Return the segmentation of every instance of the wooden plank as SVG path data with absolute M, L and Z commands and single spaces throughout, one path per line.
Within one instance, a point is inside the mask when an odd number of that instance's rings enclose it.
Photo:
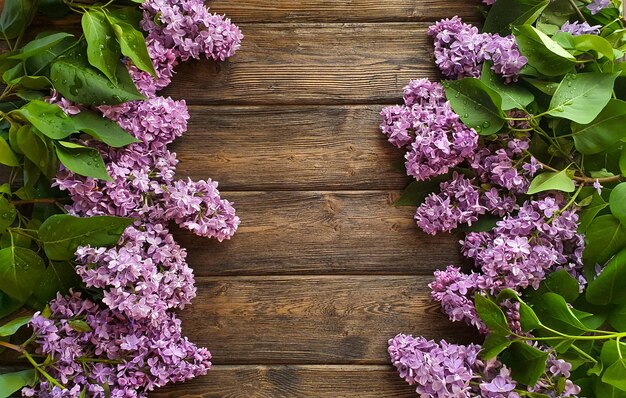
M 213 0 L 208 3 L 212 12 L 225 14 L 237 23 L 250 22 L 366 22 L 379 21 L 383 22 L 398 21 L 432 21 L 457 15 L 469 20 L 475 20 L 481 17 L 477 6 L 481 3 L 477 0 L 462 1 L 454 0 L 352 0 L 348 1 L 326 0 L 243 0 L 239 1 L 225 0 Z
M 198 295 L 192 305 L 180 313 L 185 332 L 191 340 L 210 349 L 213 355 L 215 364 L 388 364 L 387 341 L 398 333 L 416 333 L 432 338 L 466 342 L 472 336 L 468 329 L 449 324 L 436 303 L 431 300 L 426 278 L 417 276 L 293 276 L 259 277 L 221 277 L 197 279 Z
M 394 168 L 393 163 L 402 160 L 404 152 L 394 148 L 379 131 L 381 105 L 359 106 L 243 106 L 191 106 L 188 132 L 175 142 L 174 148 L 180 161 L 178 168 L 179 175 L 200 179 L 212 178 L 220 182 L 220 188 L 224 190 L 266 190 L 403 189 L 410 181 L 404 173 Z
M 346 23 L 342 24 L 242 24 L 242 30 L 247 35 L 238 54 L 227 62 L 222 63 L 206 62 L 187 62 L 177 68 L 179 76 L 163 93 L 175 97 L 186 98 L 190 104 L 323 104 L 346 103 L 396 103 L 401 95 L 401 90 L 410 79 L 421 77 L 437 78 L 439 74 L 433 62 L 432 45 L 426 33 L 429 23 L 407 23 L 361 24 Z
M 415 398 L 415 388 L 405 383 L 391 366 L 373 365 L 336 365 L 280 366 L 221 366 L 217 365 L 208 374 L 183 385 L 174 385 L 151 394 L 151 398 L 219 398 L 299 398 L 340 398 L 347 397 L 374 398 Z
M 428 276 L 423 280 L 429 280 L 434 270 L 448 265 L 462 263 L 459 253 L 458 237 L 454 235 L 429 236 L 419 232 L 413 221 L 414 208 L 406 207 L 397 208 L 392 205 L 400 192 L 374 191 L 358 192 L 224 192 L 222 196 L 235 202 L 235 206 L 242 221 L 240 228 L 232 240 L 220 243 L 183 232 L 177 234 L 178 242 L 188 250 L 190 263 L 199 276 L 226 275 L 346 274 L 399 274 Z

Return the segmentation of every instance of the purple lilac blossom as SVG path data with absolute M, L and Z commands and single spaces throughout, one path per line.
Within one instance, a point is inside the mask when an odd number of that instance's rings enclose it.
M 384 108 L 381 113 L 382 118 L 381 129 L 388 139 L 394 146 L 407 149 L 405 166 L 407 170 L 407 174 L 419 180 L 426 180 L 434 176 L 447 173 L 450 168 L 462 162 L 472 155 L 478 145 L 478 136 L 476 132 L 462 124 L 458 115 L 452 111 L 450 104 L 446 101 L 443 86 L 439 83 L 430 82 L 426 79 L 412 80 L 404 89 L 404 106 L 392 106 Z
M 589 10 L 590 10 L 592 15 L 594 15 L 598 13 L 604 9 L 609 7 L 611 4 L 611 0 L 592 0 L 592 2 L 585 7 Z
M 560 32 L 570 33 L 574 36 L 579 36 L 585 34 L 595 35 L 599 35 L 601 26 L 597 25 L 592 26 L 586 21 L 581 23 L 577 21 L 571 23 L 567 20 L 562 26 L 559 31 Z
M 458 17 L 441 20 L 429 28 L 428 33 L 434 40 L 435 62 L 445 77 L 456 79 L 467 77 L 480 77 L 483 61 L 492 61 L 492 70 L 497 74 L 502 76 L 506 83 L 516 81 L 521 70 L 527 63 L 527 58 L 521 54 L 512 35 L 504 37 L 494 34 L 480 33 L 476 27 L 465 23 Z
M 237 50 L 242 37 L 238 28 L 223 17 L 209 14 L 200 0 L 178 1 L 148 0 L 143 3 L 144 15 L 143 28 L 148 31 L 147 47 L 158 74 L 157 79 L 139 70 L 126 59 L 127 65 L 138 89 L 147 96 L 147 100 L 100 107 L 103 116 L 115 121 L 138 140 L 123 148 L 111 148 L 91 139 L 77 141 L 99 150 L 112 181 L 105 181 L 79 176 L 62 167 L 53 183 L 69 194 L 74 203 L 66 207 L 69 213 L 78 216 L 111 215 L 137 218 L 136 223 L 125 231 L 115 248 L 79 247 L 76 254 L 77 272 L 86 286 L 101 291 L 101 300 L 96 303 L 76 293 L 58 297 L 50 303 L 51 316 L 36 314 L 31 322 L 37 337 L 38 353 L 51 358 L 52 363 L 45 369 L 67 388 L 62 389 L 44 380 L 22 390 L 23 396 L 79 398 L 81 393 L 100 398 L 106 397 L 102 384 L 109 384 L 112 398 L 145 398 L 148 392 L 168 383 L 184 381 L 207 372 L 211 365 L 209 352 L 190 343 L 181 333 L 181 324 L 171 310 L 184 308 L 195 295 L 193 272 L 186 262 L 186 252 L 175 241 L 165 226 L 170 220 L 198 235 L 224 240 L 231 238 L 240 223 L 230 202 L 222 200 L 215 181 L 175 180 L 177 157 L 166 147 L 186 131 L 189 115 L 185 102 L 156 96 L 156 92 L 170 83 L 174 67 L 178 62 L 203 55 L 221 61 Z M 81 108 L 54 93 L 47 100 L 57 104 L 68 114 L 80 113 Z M 86 327 L 72 327 L 77 320 L 86 323 Z
M 211 365 L 211 354 L 204 348 L 199 348 L 182 336 L 181 323 L 174 314 L 164 314 L 157 323 L 129 318 L 117 310 L 103 307 L 87 299 L 82 298 L 78 292 L 64 297 L 60 295 L 50 303 L 51 316 L 45 317 L 37 312 L 30 323 L 39 339 L 37 353 L 45 356 L 50 355 L 55 365 L 45 369 L 63 385 L 64 389 L 52 385 L 44 379 L 34 388 L 27 387 L 22 390 L 23 396 L 43 398 L 78 398 L 85 389 L 88 396 L 99 398 L 110 397 L 125 397 L 146 398 L 148 392 L 169 383 L 181 382 L 206 373 Z M 87 325 L 79 328 L 72 325 L 78 320 Z M 109 384 L 110 395 L 105 394 L 103 384 Z
M 464 345 L 450 344 L 443 340 L 439 343 L 420 337 L 415 338 L 409 335 L 400 334 L 388 341 L 388 352 L 394 365 L 402 378 L 406 380 L 408 384 L 416 386 L 416 392 L 423 398 L 519 398 L 524 390 L 556 398 L 575 397 L 581 389 L 569 380 L 571 365 L 550 355 L 544 375 L 534 387 L 518 386 L 511 376 L 510 370 L 504 365 L 494 359 L 486 361 L 480 359 L 479 354 L 481 347 L 475 344 Z M 549 381 L 565 377 L 565 389 L 562 393 L 557 391 L 556 383 Z
M 476 285 L 479 290 L 495 294 L 504 289 L 508 288 L 518 291 L 531 287 L 537 289 L 547 273 L 563 269 L 581 280 L 582 272 L 582 254 L 584 247 L 584 237 L 577 233 L 578 217 L 574 211 L 558 211 L 563 202 L 552 197 L 546 197 L 539 200 L 526 201 L 515 215 L 510 215 L 499 221 L 494 229 L 488 232 L 474 232 L 467 234 L 462 242 L 462 251 L 465 256 L 474 260 L 475 267 L 479 272 Z
M 219 61 L 223 61 L 233 55 L 239 49 L 243 36 L 237 26 L 231 23 L 230 19 L 214 14 L 209 13 L 202 0 L 149 0 L 142 3 L 143 13 L 142 27 L 148 34 L 146 42 L 157 73 L 157 79 L 133 66 L 128 67 L 138 87 L 139 91 L 148 96 L 153 96 L 156 91 L 168 85 L 172 77 L 174 67 L 181 61 L 203 57 Z

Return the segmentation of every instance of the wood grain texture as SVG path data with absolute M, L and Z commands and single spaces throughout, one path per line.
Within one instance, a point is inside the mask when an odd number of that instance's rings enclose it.
M 481 1 L 475 0 L 460 1 L 456 0 L 351 0 L 347 1 L 327 0 L 242 0 L 238 1 L 226 0 L 211 0 L 209 4 L 211 11 L 225 14 L 237 23 L 252 22 L 297 22 L 301 21 L 310 22 L 368 22 L 377 21 L 381 22 L 400 21 L 432 21 L 457 15 L 468 20 L 476 20 L 480 16 L 478 7 Z
M 238 366 L 223 366 L 217 365 L 205 376 L 186 384 L 183 393 L 178 385 L 169 387 L 152 394 L 153 398 L 295 398 L 303 397 L 332 398 L 358 397 L 363 398 L 412 398 L 416 396 L 414 387 L 407 385 L 390 366 L 364 365 L 359 366 L 349 365 L 267 366 L 242 365 Z
M 187 62 L 176 69 L 179 76 L 175 83 L 163 91 L 167 95 L 184 98 L 191 104 L 325 104 L 348 103 L 352 104 L 395 103 L 401 96 L 401 91 L 410 79 L 421 77 L 437 78 L 439 74 L 433 62 L 432 44 L 426 33 L 429 23 L 407 23 L 361 24 L 351 23 L 337 24 L 304 23 L 300 24 L 240 24 L 246 37 L 238 54 L 225 63 L 199 62 Z
M 178 169 L 179 175 L 195 178 L 212 178 L 220 182 L 220 190 L 296 190 L 369 189 L 403 189 L 410 181 L 403 172 L 394 169 L 393 163 L 402 160 L 404 153 L 392 147 L 379 130 L 381 105 L 360 106 L 191 106 L 188 132 L 174 144 L 180 162 Z
M 429 298 L 428 279 L 418 276 L 261 276 L 257 277 L 231 277 L 197 278 L 198 295 L 192 305 L 180 313 L 184 330 L 191 340 L 211 348 L 214 364 L 388 364 L 387 341 L 398 333 L 414 333 L 437 339 L 444 338 L 456 341 L 467 341 L 471 336 L 467 329 L 444 327 L 446 320 L 439 307 Z
M 196 237 L 190 233 L 180 232 L 177 236 L 179 243 L 189 251 L 189 262 L 199 276 L 218 275 L 359 274 L 387 274 L 422 275 L 428 281 L 434 270 L 452 264 L 460 264 L 458 237 L 451 235 L 430 236 L 419 232 L 413 220 L 414 208 L 392 206 L 400 192 L 374 191 L 349 192 L 225 192 L 221 195 L 234 203 L 243 224 L 231 241 L 219 242 Z

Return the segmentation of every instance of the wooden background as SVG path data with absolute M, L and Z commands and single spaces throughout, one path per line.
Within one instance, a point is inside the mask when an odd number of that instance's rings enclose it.
M 401 88 L 412 78 L 424 77 L 437 78 L 426 28 L 437 19 L 458 15 L 469 21 L 478 21 L 477 1 L 443 0 L 215 0 L 208 4 L 214 12 L 227 14 L 246 34 L 240 53 L 226 63 L 197 62 L 180 65 L 176 80 L 163 94 L 188 100 L 191 116 L 188 133 L 174 145 L 180 159 L 179 176 L 217 179 L 224 197 L 235 202 L 242 224 L 233 240 L 221 244 L 179 232 L 179 242 L 189 250 L 189 261 L 197 277 L 198 297 L 181 315 L 189 339 L 212 350 L 214 367 L 208 376 L 154 393 L 153 397 L 415 397 L 414 389 L 403 382 L 389 363 L 385 342 L 399 332 L 467 342 L 469 330 L 451 326 L 430 299 L 427 286 L 435 269 L 459 262 L 457 236 L 430 237 L 419 233 L 412 220 L 413 208 L 395 208 L 392 204 L 409 180 L 391 166 L 400 156 L 378 131 L 379 111 L 385 105 L 401 102 Z

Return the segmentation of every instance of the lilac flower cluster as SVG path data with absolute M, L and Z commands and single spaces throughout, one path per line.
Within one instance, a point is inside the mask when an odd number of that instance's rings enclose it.
M 157 79 L 131 65 L 129 69 L 136 82 L 139 90 L 146 95 L 153 95 L 158 90 L 168 85 L 172 77 L 174 67 L 181 61 L 186 61 L 191 58 L 198 59 L 202 56 L 210 59 L 222 61 L 232 56 L 239 48 L 243 36 L 237 26 L 231 23 L 230 19 L 214 14 L 209 13 L 202 0 L 153 0 L 142 3 L 144 16 L 140 26 L 149 34 L 146 41 L 149 53 L 154 63 L 157 74 Z
M 478 144 L 478 134 L 461 123 L 459 116 L 453 112 L 449 104 L 446 100 L 442 84 L 430 82 L 426 79 L 412 80 L 404 90 L 404 106 L 389 106 L 382 110 L 381 115 L 383 120 L 380 127 L 391 143 L 397 147 L 407 149 L 405 166 L 408 174 L 419 180 L 426 180 L 436 175 L 443 174 L 472 155 Z
M 573 211 L 558 212 L 563 202 L 552 197 L 546 197 L 542 199 L 525 202 L 515 214 L 510 214 L 497 223 L 496 227 L 488 232 L 470 232 L 461 243 L 463 255 L 473 261 L 475 271 L 465 275 L 459 268 L 453 266 L 435 272 L 435 280 L 430 285 L 432 297 L 441 304 L 444 312 L 454 321 L 463 321 L 478 328 L 482 332 L 487 332 L 474 309 L 472 298 L 475 292 L 486 292 L 493 295 L 507 288 L 520 292 L 529 287 L 536 289 L 549 272 L 564 269 L 579 280 L 582 286 L 585 282 L 582 272 L 582 253 L 584 249 L 584 237 L 577 233 L 578 215 Z
M 527 63 L 527 59 L 520 52 L 512 35 L 504 37 L 494 34 L 480 33 L 477 27 L 465 23 L 458 17 L 441 20 L 429 28 L 428 33 L 434 40 L 435 52 L 435 62 L 443 74 L 447 77 L 456 79 L 466 77 L 480 77 L 483 63 L 489 60 L 492 64 L 492 70 L 497 74 L 502 76 L 506 82 L 516 81 L 521 70 Z
M 168 84 L 177 61 L 202 56 L 221 60 L 233 54 L 242 37 L 237 27 L 222 17 L 209 14 L 201 1 L 148 0 L 143 3 L 144 15 L 143 28 L 148 30 L 148 49 L 157 70 L 158 80 L 128 64 L 136 85 L 148 98 L 144 100 L 99 108 L 105 118 L 115 121 L 138 141 L 123 148 L 111 148 L 92 140 L 81 140 L 82 144 L 91 146 L 99 150 L 112 181 L 105 181 L 79 176 L 65 169 L 58 171 L 54 184 L 69 194 L 72 200 L 66 211 L 77 216 L 112 215 L 136 218 L 136 222 L 124 232 L 116 248 L 79 247 L 76 254 L 76 270 L 86 287 L 99 291 L 97 302 L 77 294 L 58 297 L 50 303 L 51 315 L 36 314 L 31 323 L 37 336 L 38 353 L 51 358 L 52 363 L 46 370 L 62 384 L 64 389 L 43 380 L 36 387 L 23 389 L 24 396 L 51 397 L 78 397 L 86 394 L 93 397 L 142 398 L 150 391 L 171 382 L 183 381 L 206 373 L 210 366 L 211 354 L 204 348 L 198 348 L 181 335 L 181 323 L 171 310 L 184 308 L 196 294 L 193 273 L 186 262 L 186 252 L 175 241 L 165 225 L 172 221 L 200 236 L 211 237 L 220 241 L 231 238 L 240 223 L 231 203 L 221 198 L 215 181 L 175 180 L 176 156 L 166 147 L 186 131 L 189 115 L 185 102 L 157 96 L 156 91 Z M 79 113 L 81 108 L 54 93 L 48 100 L 57 104 L 69 114 Z M 109 385 L 110 393 L 105 393 L 103 385 Z
M 50 303 L 51 314 L 48 318 L 36 313 L 31 325 L 38 336 L 38 353 L 51 356 L 54 362 L 49 371 L 65 389 L 55 385 L 44 379 L 34 388 L 24 388 L 21 393 L 27 397 L 50 398 L 77 398 L 85 395 L 90 397 L 141 398 L 147 397 L 146 392 L 170 383 L 181 382 L 198 375 L 206 374 L 211 365 L 211 355 L 206 349 L 197 347 L 182 336 L 181 323 L 173 314 L 164 314 L 157 323 L 130 318 L 115 309 L 105 308 L 77 293 L 64 297 L 60 295 Z M 109 392 L 105 392 L 104 385 L 108 385 Z
M 571 364 L 551 357 L 547 364 L 545 376 L 534 386 L 525 389 L 512 379 L 510 371 L 506 366 L 495 360 L 484 361 L 479 358 L 480 346 L 472 344 L 466 346 L 447 343 L 444 339 L 439 343 L 421 337 L 415 338 L 409 335 L 400 334 L 389 340 L 388 350 L 392 362 L 402 377 L 411 385 L 416 385 L 416 392 L 423 398 L 519 398 L 526 395 L 526 391 L 557 398 L 573 397 L 580 392 L 580 388 L 567 379 L 570 375 Z M 549 379 L 566 378 L 564 392 L 558 393 Z
M 415 214 L 417 225 L 426 233 L 433 234 L 452 231 L 461 224 L 471 225 L 478 220 L 478 216 L 488 213 L 504 216 L 517 208 L 516 195 L 524 193 L 529 185 L 529 179 L 539 168 L 535 159 L 530 157 L 528 163 L 523 163 L 521 170 L 515 165 L 525 159 L 528 146 L 527 139 L 512 138 L 500 135 L 499 140 L 484 144 L 467 158 L 467 165 L 475 177 L 469 178 L 456 172 L 453 173 L 451 179 L 440 184 L 440 193 L 431 193 L 418 208 Z

